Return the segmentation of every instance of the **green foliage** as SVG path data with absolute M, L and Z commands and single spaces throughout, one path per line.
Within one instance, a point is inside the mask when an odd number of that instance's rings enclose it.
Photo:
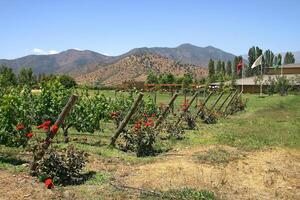
M 276 91 L 276 80 L 274 78 L 270 77 L 269 78 L 267 81 L 267 91 L 269 95 L 273 95 Z
M 159 76 L 159 83 L 164 84 L 171 84 L 175 83 L 175 78 L 173 74 L 169 73 L 165 73 L 160 75 Z
M 278 54 L 277 58 L 277 62 L 279 66 L 282 65 L 282 55 L 280 54 Z
M 186 87 L 193 83 L 193 77 L 191 73 L 185 73 L 182 80 L 183 87 Z
M 0 88 L 11 86 L 15 86 L 17 84 L 17 80 L 16 76 L 11 68 L 9 68 L 4 65 L 0 65 Z
M 276 82 L 275 87 L 277 92 L 279 92 L 279 94 L 283 96 L 284 95 L 286 95 L 290 87 L 290 84 L 288 78 L 285 76 L 280 76 L 276 77 Z
M 40 124 L 46 120 L 51 120 L 53 124 L 67 102 L 72 93 L 72 90 L 68 89 L 65 88 L 59 81 L 55 79 L 55 80 L 47 82 L 43 82 L 41 85 L 41 93 L 35 99 L 35 114 L 36 124 Z
M 231 61 L 227 61 L 226 66 L 226 74 L 229 76 L 233 75 L 232 74 L 232 65 Z
M 163 136 L 160 138 L 165 139 L 169 139 L 173 138 L 177 140 L 181 140 L 184 139 L 185 134 L 185 130 L 184 129 L 181 125 L 175 126 L 174 127 L 174 122 L 168 119 L 167 118 L 161 126 L 161 133 L 159 133 Z
M 242 111 L 244 110 L 246 106 L 247 100 L 243 101 L 244 100 L 240 97 L 237 97 L 236 99 L 235 97 L 231 104 L 228 108 L 226 115 L 227 114 L 233 114 L 237 112 Z
M 272 67 L 274 62 L 274 54 L 271 50 L 267 49 L 269 50 L 265 51 L 264 56 L 265 60 L 265 64 L 264 66 L 265 68 Z
M 70 127 L 74 127 L 78 132 L 87 132 L 92 133 L 97 130 L 100 130 L 100 120 L 107 118 L 108 118 L 109 102 L 109 100 L 103 95 L 97 94 L 92 96 L 88 95 L 87 91 L 82 90 L 84 91 L 80 94 L 80 98 L 76 103 L 73 108 L 71 112 L 67 117 L 64 123 L 62 129 L 63 127 L 64 132 L 67 132 Z
M 295 63 L 295 58 L 292 52 L 286 52 L 284 59 L 284 64 L 290 64 Z
M 147 76 L 147 83 L 152 84 L 158 84 L 159 81 L 157 75 L 153 73 L 155 72 L 151 71 L 150 71 Z
M 218 60 L 216 68 L 216 74 L 221 74 L 222 72 L 222 62 L 219 60 Z
M 74 146 L 69 146 L 61 152 L 55 151 L 53 148 L 49 149 L 47 153 L 39 163 L 36 173 L 39 178 L 43 181 L 48 178 L 51 178 L 55 184 L 67 185 L 80 183 L 84 181 L 84 177 L 81 172 L 87 161 L 87 154 L 82 151 L 76 150 Z
M 26 85 L 31 86 L 35 83 L 35 75 L 34 77 L 33 72 L 31 68 L 22 68 L 19 73 L 18 78 L 18 84 L 22 86 Z
M 254 46 L 250 48 L 248 52 L 248 59 L 249 63 L 247 71 L 250 71 L 245 75 L 250 76 L 256 74 L 260 74 L 257 72 L 261 72 L 260 71 L 259 67 L 255 68 L 256 69 L 251 69 L 251 67 L 252 65 L 259 56 L 262 55 L 263 51 L 258 47 L 256 47 Z M 267 54 L 271 54 L 271 50 L 270 53 Z
M 124 132 L 122 136 L 124 139 L 126 144 L 125 145 L 124 150 L 128 150 L 136 152 L 137 157 L 151 156 L 155 154 L 154 145 L 158 133 L 157 132 L 154 127 L 154 123 L 152 118 L 145 117 L 143 120 L 139 120 L 135 122 L 134 126 L 128 131 Z
M 215 74 L 215 65 L 213 60 L 211 59 L 210 59 L 208 64 L 209 76 L 211 79 Z
M 22 146 L 26 146 L 28 141 L 31 138 L 26 135 L 31 132 L 31 125 L 33 120 L 32 117 L 34 112 L 33 107 L 33 97 L 31 93 L 31 88 L 26 87 L 22 90 L 15 88 L 7 90 L 2 95 L 0 101 L 0 144 L 3 144 L 7 146 L 13 146 L 17 147 Z
M 61 84 L 66 88 L 72 88 L 76 86 L 77 85 L 74 79 L 74 78 L 71 77 L 67 75 L 62 75 L 58 76 L 58 79 Z

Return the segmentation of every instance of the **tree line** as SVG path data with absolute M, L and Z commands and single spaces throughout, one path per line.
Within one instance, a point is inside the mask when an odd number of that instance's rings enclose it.
M 282 62 L 282 55 L 278 54 L 276 55 L 269 49 L 264 52 L 258 47 L 253 46 L 249 49 L 248 54 L 248 61 L 246 64 L 244 61 L 244 76 L 247 77 L 260 74 L 261 66 L 264 73 L 266 73 L 268 68 L 277 67 L 283 64 L 290 64 L 295 63 L 295 58 L 292 52 L 288 52 L 286 53 Z M 216 61 L 210 59 L 208 65 L 209 77 L 210 81 L 218 81 L 227 80 L 231 78 L 238 78 L 242 76 L 242 71 L 237 71 L 237 66 L 240 61 L 243 60 L 243 56 L 235 56 L 234 60 L 225 62 L 220 60 Z M 251 67 L 257 58 L 263 54 L 262 65 L 251 70 Z
M 203 83 L 205 82 L 205 78 L 198 80 L 193 77 L 192 73 L 186 73 L 182 76 L 178 76 L 178 77 L 175 76 L 171 73 L 163 73 L 159 75 L 156 74 L 152 71 L 150 71 L 147 76 L 147 78 L 146 82 L 150 84 L 179 84 L 186 85 L 186 86 L 193 83 Z
M 75 80 L 71 77 L 67 75 L 62 75 L 46 74 L 42 73 L 38 74 L 34 74 L 31 68 L 21 68 L 19 72 L 20 73 L 15 73 L 12 68 L 10 68 L 5 65 L 0 65 L 0 86 L 4 87 L 13 86 L 21 86 L 28 85 L 32 87 L 37 87 L 40 83 L 45 82 L 52 80 L 57 79 L 66 87 L 69 88 L 77 86 Z

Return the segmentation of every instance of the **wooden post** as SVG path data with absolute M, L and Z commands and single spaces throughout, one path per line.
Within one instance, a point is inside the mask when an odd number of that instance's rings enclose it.
M 176 127 L 180 122 L 185 113 L 188 111 L 191 105 L 195 99 L 198 95 L 198 91 L 197 91 L 192 98 L 190 102 L 186 108 L 186 109 L 183 110 L 175 124 Z
M 219 112 L 220 112 L 222 108 L 225 104 L 227 100 L 228 100 L 232 93 L 232 90 L 222 103 L 221 106 L 216 110 Z
M 212 96 L 213 92 L 210 92 L 204 101 L 202 107 L 200 108 L 199 109 L 196 115 L 196 117 L 200 115 L 203 111 L 204 108 L 206 104 L 210 98 Z
M 163 121 L 167 115 L 170 109 L 174 103 L 175 99 L 178 97 L 178 93 L 175 93 L 171 99 L 169 103 L 160 116 L 157 121 L 154 128 L 156 129 Z
M 231 104 L 237 94 L 238 90 L 235 91 L 237 92 L 235 92 L 230 100 L 227 105 L 224 111 L 225 115 L 226 113 L 228 108 Z
M 215 109 L 214 108 L 221 98 L 223 96 L 224 92 L 221 92 L 221 93 L 213 104 L 211 108 L 209 109 L 211 110 Z
M 132 116 L 135 112 L 139 104 L 139 103 L 142 99 L 144 95 L 143 93 L 139 93 L 138 97 L 137 97 L 129 111 L 123 120 L 120 124 L 116 131 L 114 135 L 111 139 L 111 143 L 110 144 L 111 146 L 115 146 L 115 143 L 117 139 L 123 130 L 126 126 Z
M 55 137 L 56 133 L 49 132 L 49 133 L 44 141 L 42 145 L 42 147 L 39 152 L 35 154 L 33 162 L 31 166 L 31 170 L 34 172 L 36 169 L 38 165 L 37 162 L 42 159 L 46 151 L 51 143 L 51 140 Z M 54 124 L 55 125 L 59 126 L 64 120 L 65 118 L 71 110 L 78 98 L 78 96 L 73 94 L 69 99 L 67 103 L 63 109 L 59 116 Z

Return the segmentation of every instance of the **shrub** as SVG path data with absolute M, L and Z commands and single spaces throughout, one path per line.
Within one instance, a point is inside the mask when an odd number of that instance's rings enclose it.
M 72 184 L 77 184 L 85 180 L 81 172 L 87 160 L 87 154 L 82 151 L 76 150 L 74 146 L 69 146 L 61 152 L 55 151 L 53 148 L 49 149 L 47 153 L 43 158 L 43 159 L 39 161 L 39 165 L 35 173 L 42 181 L 51 178 L 55 184 L 67 185 Z
M 235 98 L 232 102 L 228 109 L 228 114 L 233 114 L 240 111 L 244 110 L 246 106 L 247 100 L 247 98 L 244 102 L 240 96 L 239 98 Z
M 290 89 L 290 85 L 289 81 L 286 76 L 278 76 L 276 79 L 276 85 L 275 87 L 277 92 L 282 96 L 287 94 L 289 87 Z
M 122 135 L 125 141 L 125 145 L 124 150 L 128 150 L 135 151 L 138 157 L 149 156 L 153 155 L 155 154 L 154 145 L 155 144 L 157 135 L 152 118 L 145 118 L 147 119 L 137 121 L 134 125 L 132 129 L 123 133 Z
M 184 116 L 184 120 L 187 122 L 188 127 L 190 130 L 194 130 L 196 128 L 196 124 L 195 119 L 191 114 L 189 111 L 187 112 L 186 112 Z
M 275 79 L 274 79 L 270 77 L 269 78 L 267 81 L 267 85 L 266 83 L 267 87 L 267 91 L 269 95 L 273 95 L 276 91 L 276 83 Z
M 173 122 L 169 120 L 165 120 L 165 121 L 162 126 L 161 124 L 162 130 L 162 134 L 166 135 L 160 138 L 163 139 L 167 139 L 174 138 L 180 140 L 184 138 L 185 132 L 182 126 L 178 125 L 179 126 L 174 126 L 174 122 Z

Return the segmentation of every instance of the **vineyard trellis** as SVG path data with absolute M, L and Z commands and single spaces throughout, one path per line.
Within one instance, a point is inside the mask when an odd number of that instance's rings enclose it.
M 72 89 L 63 88 L 58 82 L 42 84 L 42 89 L 40 93 L 36 94 L 32 94 L 30 88 L 12 89 L 1 90 L 0 111 L 0 125 L 5 128 L 0 129 L 0 143 L 5 145 L 26 146 L 31 137 L 35 135 L 33 126 L 37 125 L 36 128 L 45 130 L 46 135 L 45 139 L 36 142 L 35 147 L 32 151 L 33 155 L 31 166 L 31 172 L 34 173 L 44 156 L 52 146 L 51 142 L 57 134 L 56 134 L 61 126 L 65 138 L 65 142 L 69 142 L 68 129 L 72 127 L 79 132 L 87 132 L 92 133 L 97 130 L 101 130 L 100 121 L 115 122 L 116 128 L 110 139 L 109 146 L 116 147 L 116 140 L 120 146 L 119 141 L 125 141 L 128 146 L 124 150 L 136 151 L 137 156 L 155 155 L 154 144 L 159 139 L 163 139 L 163 137 L 157 137 L 165 126 L 171 126 L 170 131 L 178 131 L 176 139 L 182 139 L 182 135 L 186 125 L 190 128 L 194 128 L 195 121 L 199 116 L 204 122 L 207 118 L 211 118 L 215 111 L 221 113 L 224 106 L 223 116 L 226 116 L 243 109 L 244 105 L 241 98 L 241 93 L 237 95 L 238 91 L 231 91 L 221 103 L 221 100 L 225 93 L 224 91 L 220 93 L 210 106 L 207 106 L 215 92 L 211 92 L 198 104 L 199 90 L 195 92 L 189 101 L 185 96 L 179 115 L 169 115 L 179 97 L 179 93 L 174 93 L 164 108 L 159 111 L 157 103 L 150 99 L 143 99 L 145 93 L 138 93 L 136 96 L 134 92 L 127 95 L 119 96 L 115 92 L 115 97 L 111 98 L 98 94 L 90 96 L 84 88 L 80 95 Z M 197 98 L 195 115 L 192 115 L 191 107 Z M 219 102 L 220 106 L 216 107 Z

